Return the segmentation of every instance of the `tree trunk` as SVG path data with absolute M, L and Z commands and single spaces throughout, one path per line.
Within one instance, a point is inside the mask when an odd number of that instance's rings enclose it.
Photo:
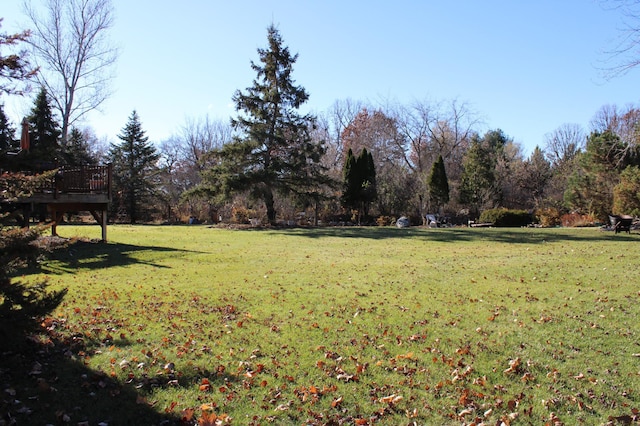
M 270 224 L 275 225 L 276 217 L 276 213 L 274 205 L 274 199 L 272 190 L 270 188 L 265 191 L 264 200 L 267 212 L 267 217 Z

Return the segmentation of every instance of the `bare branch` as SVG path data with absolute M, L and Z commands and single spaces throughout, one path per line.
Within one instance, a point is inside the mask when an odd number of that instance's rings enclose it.
M 110 95 L 109 84 L 113 77 L 111 70 L 118 56 L 118 50 L 109 43 L 107 37 L 108 31 L 113 25 L 113 10 L 110 0 L 46 0 L 45 12 L 41 13 L 33 7 L 31 0 L 25 0 L 24 10 L 34 26 L 33 36 L 29 41 L 35 56 L 43 71 L 38 78 L 40 83 L 45 87 L 52 98 L 61 118 L 63 144 L 72 124 L 89 112 L 98 108 Z
M 621 14 L 621 25 L 619 29 L 619 36 L 611 49 L 604 52 L 606 56 L 604 62 L 611 65 L 606 66 L 602 69 L 605 78 L 609 79 L 623 75 L 639 65 L 640 65 L 640 0 L 601 0 L 605 9 L 617 11 Z
M 30 65 L 27 52 L 23 50 L 7 54 L 0 51 L 0 93 L 13 94 L 21 95 L 29 88 L 28 83 L 36 74 L 38 70 Z M 4 49 L 6 47 L 13 48 L 22 43 L 26 43 L 31 34 L 30 31 L 25 31 L 15 34 L 8 34 L 0 33 L 0 48 Z M 2 18 L 0 18 L 0 28 L 2 23 Z M 21 88 L 22 84 L 26 87 Z

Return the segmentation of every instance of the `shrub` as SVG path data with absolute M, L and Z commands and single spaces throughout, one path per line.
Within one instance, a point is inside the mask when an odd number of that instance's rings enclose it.
M 483 212 L 480 216 L 479 221 L 482 223 L 491 223 L 497 227 L 515 227 L 526 226 L 532 222 L 532 218 L 531 214 L 524 210 L 514 210 L 503 208 L 499 208 L 495 209 L 490 209 Z
M 250 224 L 250 219 L 255 218 L 256 213 L 254 210 L 245 208 L 244 206 L 233 206 L 231 214 L 231 219 L 233 223 L 240 224 Z
M 376 224 L 379 226 L 388 226 L 392 225 L 395 221 L 395 218 L 394 218 L 390 216 L 379 216 L 376 220 Z
M 557 226 L 562 224 L 560 211 L 557 209 L 552 207 L 550 208 L 538 209 L 535 213 L 535 217 L 538 223 L 543 227 L 552 227 Z
M 567 227 L 579 227 L 594 226 L 595 222 L 595 218 L 591 215 L 585 215 L 577 213 L 571 213 L 562 215 L 561 220 L 562 226 Z
M 620 182 L 614 187 L 613 206 L 612 210 L 614 214 L 638 216 L 640 215 L 640 168 L 636 166 L 629 166 L 620 174 Z

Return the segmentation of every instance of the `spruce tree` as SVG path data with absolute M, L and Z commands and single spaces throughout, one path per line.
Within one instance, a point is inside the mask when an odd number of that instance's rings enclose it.
M 360 182 L 356 167 L 356 159 L 351 148 L 349 148 L 345 161 L 343 172 L 343 191 L 341 199 L 343 207 L 350 209 L 357 208 L 358 206 L 358 200 L 359 186 Z
M 373 155 L 364 148 L 357 160 L 357 165 L 361 179 L 361 196 L 362 208 L 364 216 L 368 216 L 371 203 L 377 199 L 377 188 L 375 164 L 374 162 Z
M 446 204 L 449 200 L 449 189 L 448 180 L 442 155 L 441 154 L 433 165 L 428 180 L 430 204 L 436 209 L 437 213 L 440 207 Z
M 112 145 L 109 152 L 109 156 L 113 165 L 113 176 L 114 198 L 112 204 L 117 214 L 124 213 L 132 225 L 141 219 L 146 219 L 145 214 L 152 202 L 156 191 L 156 184 L 155 180 L 159 171 L 157 164 L 159 156 L 154 146 L 149 143 L 141 124 L 137 112 L 133 111 L 126 125 L 118 136 L 122 143 Z
M 0 173 L 4 171 L 13 170 L 13 161 L 15 160 L 14 155 L 9 155 L 8 152 L 13 152 L 17 150 L 15 138 L 15 128 L 11 126 L 9 120 L 4 111 L 4 105 L 0 103 Z
M 4 153 L 15 148 L 15 128 L 11 126 L 9 120 L 4 111 L 4 105 L 0 103 L 0 154 L 4 156 Z
M 71 166 L 93 165 L 98 164 L 96 160 L 91 154 L 84 134 L 80 130 L 75 127 L 73 127 L 71 131 L 66 145 L 64 151 L 64 160 L 66 165 Z
M 21 165 L 23 169 L 36 171 L 50 169 L 58 166 L 62 152 L 58 142 L 59 137 L 61 133 L 58 124 L 53 115 L 48 95 L 46 90 L 42 88 L 36 97 L 34 105 L 30 114 L 27 118 L 29 124 L 30 140 L 30 148 L 27 154 L 23 157 Z
M 463 161 L 463 171 L 461 179 L 459 194 L 459 201 L 470 207 L 472 215 L 479 216 L 480 211 L 498 206 L 502 198 L 502 190 L 497 181 L 496 168 L 499 158 L 503 155 L 504 149 L 509 140 L 500 129 L 488 131 L 481 139 L 477 134 L 472 137 L 471 145 L 465 154 Z
M 239 115 L 231 121 L 239 136 L 215 153 L 218 164 L 203 174 L 203 181 L 210 191 L 229 197 L 234 194 L 246 192 L 255 199 L 263 201 L 266 209 L 268 220 L 272 223 L 276 220 L 275 201 L 276 194 L 301 196 L 314 194 L 316 188 L 326 180 L 319 161 L 324 153 L 324 145 L 313 141 L 309 132 L 315 125 L 315 117 L 308 114 L 302 115 L 297 111 L 307 101 L 309 96 L 303 87 L 296 85 L 292 77 L 293 66 L 297 59 L 297 55 L 292 55 L 284 44 L 280 34 L 273 25 L 268 30 L 268 48 L 258 50 L 260 63 L 250 63 L 257 76 L 252 86 L 243 91 L 237 91 L 232 97 Z
M 358 222 L 361 216 L 367 216 L 371 202 L 375 201 L 377 195 L 376 176 L 375 167 L 372 154 L 363 148 L 359 156 L 355 157 L 351 149 L 349 149 L 345 162 L 343 173 L 343 182 L 344 186 L 341 200 L 344 208 L 358 210 Z

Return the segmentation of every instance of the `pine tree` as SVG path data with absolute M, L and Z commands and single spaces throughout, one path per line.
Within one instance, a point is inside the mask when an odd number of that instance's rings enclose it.
M 341 199 L 342 205 L 346 208 L 357 208 L 358 204 L 358 200 L 359 186 L 360 182 L 356 167 L 356 159 L 351 148 L 349 148 L 343 169 L 343 191 Z
M 15 278 L 17 267 L 34 264 L 40 256 L 40 245 L 34 244 L 44 229 L 43 227 L 19 228 L 12 226 L 5 226 L 3 221 L 0 221 L 0 339 L 7 348 L 19 346 L 26 332 L 36 332 L 40 327 L 40 317 L 47 314 L 59 304 L 66 293 L 66 289 L 53 292 L 48 292 L 46 281 L 39 281 L 24 283 Z M 16 197 L 31 193 L 32 189 L 51 177 L 54 172 L 34 176 L 25 176 L 21 174 L 7 173 L 0 174 L 0 200 L 7 202 L 15 201 Z
M 357 165 L 362 181 L 361 188 L 361 194 L 362 208 L 364 216 L 368 216 L 371 203 L 377 199 L 377 186 L 375 165 L 373 155 L 365 149 L 363 149 L 360 156 L 357 160 Z
M 60 134 L 59 126 L 53 115 L 47 92 L 43 87 L 36 97 L 34 105 L 30 114 L 27 118 L 29 124 L 30 138 L 30 148 L 28 153 L 22 159 L 21 169 L 29 170 L 44 170 L 53 168 L 57 166 L 62 153 L 58 141 Z
M 369 211 L 369 206 L 376 199 L 377 193 L 375 167 L 372 154 L 363 148 L 359 156 L 356 158 L 350 148 L 348 152 L 343 171 L 343 180 L 344 185 L 342 197 L 342 203 L 345 208 L 358 210 L 358 222 L 362 216 L 367 216 Z
M 4 105 L 0 103 L 0 154 L 4 154 L 5 152 L 15 148 L 15 128 L 12 127 L 7 116 L 4 111 Z
M 444 163 L 442 155 L 441 154 L 433 165 L 428 179 L 429 195 L 430 203 L 437 211 L 449 201 L 449 186 Z
M 326 181 L 320 160 L 324 152 L 324 144 L 313 142 L 309 131 L 315 126 L 315 116 L 299 114 L 298 110 L 308 99 L 308 94 L 303 87 L 295 85 L 291 74 L 298 55 L 291 55 L 274 25 L 268 28 L 268 49 L 258 49 L 260 64 L 251 63 L 252 69 L 257 73 L 257 77 L 245 92 L 237 91 L 232 98 L 239 114 L 231 123 L 239 133 L 238 137 L 215 153 L 218 164 L 203 174 L 203 182 L 210 190 L 228 197 L 234 194 L 246 192 L 254 198 L 264 202 L 268 219 L 272 224 L 276 220 L 275 195 L 314 196 L 318 185 Z
M 155 179 L 159 171 L 157 164 L 159 156 L 154 146 L 148 142 L 148 138 L 143 130 L 137 112 L 133 111 L 126 125 L 118 136 L 122 143 L 112 145 L 109 152 L 109 156 L 113 165 L 113 175 L 114 199 L 111 206 L 116 209 L 123 208 L 129 220 L 133 224 L 144 217 L 145 212 L 151 204 L 154 197 L 156 188 Z
M 602 132 L 593 132 L 588 138 L 585 151 L 578 155 L 576 165 L 568 180 L 568 184 L 564 196 L 564 202 L 572 210 L 591 215 L 602 221 L 606 221 L 613 205 L 614 188 L 620 181 L 620 174 L 626 167 L 632 164 L 632 157 L 624 154 L 629 153 L 627 145 L 619 136 L 610 130 Z
M 14 169 L 15 155 L 8 155 L 7 153 L 17 150 L 15 138 L 15 128 L 11 126 L 9 120 L 4 111 L 4 105 L 0 103 L 0 172 Z
M 479 216 L 481 210 L 495 207 L 499 205 L 502 197 L 502 193 L 497 181 L 496 167 L 505 147 L 509 140 L 500 129 L 488 131 L 481 139 L 477 134 L 473 136 L 470 147 L 465 154 L 463 161 L 463 170 L 460 187 L 460 202 L 469 206 L 473 215 Z
M 70 133 L 67 143 L 64 150 L 64 160 L 66 165 L 72 166 L 93 165 L 97 164 L 96 159 L 91 154 L 84 134 L 80 130 L 75 127 L 73 127 Z

